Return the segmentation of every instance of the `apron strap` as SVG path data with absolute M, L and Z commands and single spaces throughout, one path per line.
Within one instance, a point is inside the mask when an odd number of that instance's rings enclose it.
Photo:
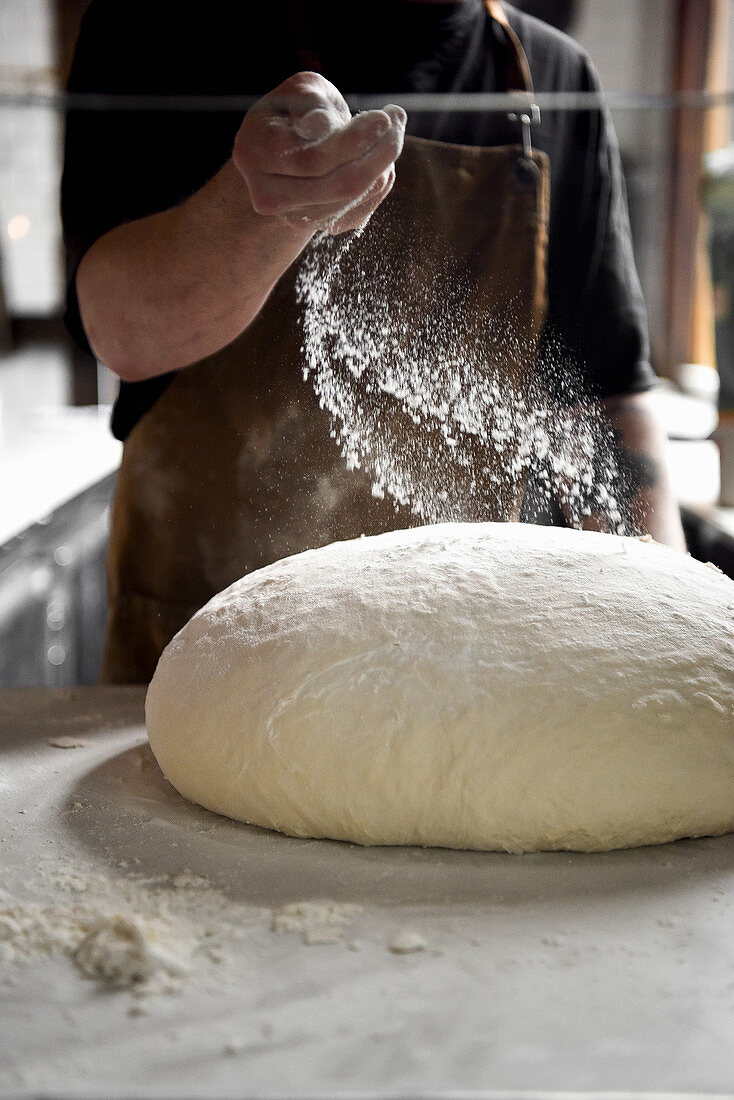
M 533 89 L 533 84 L 527 57 L 518 36 L 510 25 L 502 0 L 485 0 L 485 5 L 490 17 L 500 25 L 504 33 L 511 51 L 511 59 L 508 68 L 508 91 L 523 91 L 531 93 Z

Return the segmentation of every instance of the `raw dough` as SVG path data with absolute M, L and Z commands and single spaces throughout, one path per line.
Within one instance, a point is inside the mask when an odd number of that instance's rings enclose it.
M 167 646 L 148 691 L 146 709 L 150 743 L 165 775 L 185 797 L 221 814 L 297 836 L 337 838 L 361 843 L 523 851 L 549 849 L 603 850 L 734 831 L 734 582 L 717 570 L 648 540 L 530 525 L 486 523 L 423 527 L 335 544 L 289 558 L 250 574 L 211 600 Z

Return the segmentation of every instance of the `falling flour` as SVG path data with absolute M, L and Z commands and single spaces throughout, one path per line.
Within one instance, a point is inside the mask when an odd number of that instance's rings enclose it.
M 349 468 L 367 470 L 375 497 L 390 496 L 397 507 L 407 507 L 425 523 L 500 518 L 502 484 L 525 483 L 525 518 L 532 521 L 558 501 L 570 526 L 578 527 L 592 511 L 605 517 L 610 530 L 618 534 L 638 533 L 622 502 L 626 496 L 611 428 L 598 404 L 585 397 L 569 355 L 547 338 L 543 350 L 544 370 L 534 369 L 535 352 L 521 343 L 512 316 L 468 317 L 458 281 L 449 269 L 436 271 L 434 283 L 421 288 L 422 301 L 400 299 L 385 263 L 355 257 L 354 243 L 372 230 L 372 222 L 365 230 L 336 237 L 319 234 L 303 257 L 295 289 L 303 310 L 304 379 L 310 380 L 322 407 L 330 414 L 333 435 Z M 515 385 L 503 365 L 511 359 L 531 381 Z M 552 373 L 555 395 L 542 379 Z M 370 255 L 380 255 L 379 238 Z

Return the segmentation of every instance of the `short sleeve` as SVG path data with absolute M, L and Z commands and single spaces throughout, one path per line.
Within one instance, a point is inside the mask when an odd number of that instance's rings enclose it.
M 175 101 L 179 95 L 205 94 L 216 77 L 217 61 L 205 33 L 198 37 L 182 12 L 177 32 L 168 3 L 144 4 L 139 0 L 93 0 L 83 19 L 68 83 L 69 105 L 65 121 L 64 161 L 61 188 L 61 210 L 66 258 L 67 296 L 66 324 L 80 345 L 87 347 L 75 291 L 75 275 L 83 255 L 94 242 L 113 227 L 176 205 L 204 184 L 226 161 L 243 112 L 177 109 Z
M 634 258 L 622 162 L 612 120 L 606 108 L 571 112 L 563 127 L 558 151 L 551 165 L 552 186 L 551 199 L 552 208 L 548 266 L 549 308 L 544 360 L 547 370 L 552 370 L 554 356 L 568 355 L 576 362 L 586 388 L 595 396 L 604 397 L 641 391 L 652 387 L 657 379 L 650 363 L 647 314 Z M 590 61 L 582 59 L 579 91 L 599 91 L 599 82 Z

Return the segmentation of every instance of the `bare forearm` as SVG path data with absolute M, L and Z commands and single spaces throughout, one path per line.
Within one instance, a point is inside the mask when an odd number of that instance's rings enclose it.
M 603 404 L 614 431 L 616 460 L 620 473 L 620 492 L 624 499 L 622 502 L 633 524 L 640 532 L 649 534 L 657 541 L 685 552 L 686 547 L 679 508 L 672 489 L 667 469 L 666 452 L 666 436 L 647 395 L 639 394 L 608 400 Z
M 335 234 L 362 227 L 393 185 L 394 164 L 402 148 L 406 114 L 397 106 L 352 116 L 338 89 L 316 73 L 296 73 L 260 100 L 246 114 L 234 141 L 232 157 L 215 177 L 180 206 L 112 229 L 91 246 L 78 268 L 77 287 L 81 316 L 90 343 L 99 360 L 124 379 L 134 381 L 182 368 L 220 349 L 242 333 L 257 315 L 275 284 L 319 228 Z
M 82 319 L 91 345 L 98 359 L 125 380 L 137 380 L 186 366 L 226 345 L 243 331 L 256 316 L 279 277 L 295 259 L 313 234 L 312 227 L 286 225 L 282 219 L 255 213 L 241 174 L 230 160 L 208 184 L 180 206 L 113 229 L 98 240 L 83 258 L 76 281 Z

